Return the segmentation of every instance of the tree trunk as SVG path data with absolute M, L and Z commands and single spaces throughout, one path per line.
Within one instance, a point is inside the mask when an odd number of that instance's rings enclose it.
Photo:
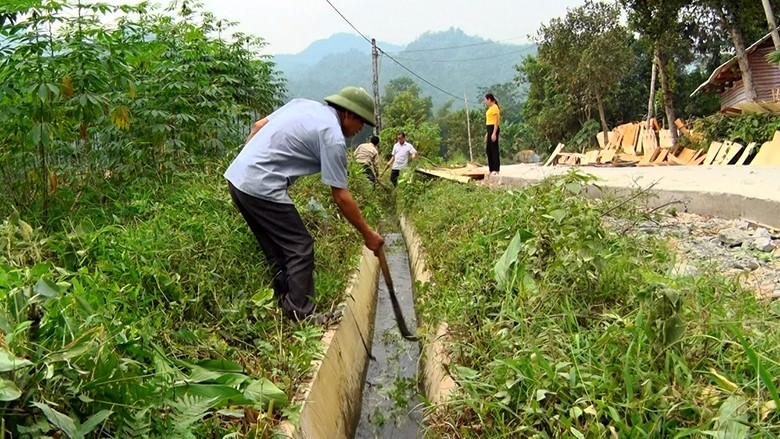
M 660 78 L 665 110 L 668 122 L 667 126 L 670 132 L 670 136 L 673 147 L 670 152 L 675 153 L 678 147 L 678 135 L 676 126 L 674 122 L 676 118 L 674 110 L 672 94 L 670 87 L 666 69 L 667 67 L 664 54 L 660 48 L 656 47 L 655 50 L 655 60 L 658 66 L 658 71 Z
M 780 34 L 778 33 L 777 26 L 771 4 L 769 0 L 762 0 L 763 6 L 767 20 L 768 27 L 772 37 L 774 48 L 776 50 L 780 50 Z
M 648 103 L 647 120 L 647 126 L 650 127 L 650 121 L 654 116 L 654 105 L 656 90 L 657 65 L 654 59 L 652 62 L 651 77 L 649 99 Z
M 746 52 L 746 48 L 744 38 L 742 32 L 736 25 L 736 18 L 733 13 L 722 14 L 722 18 L 734 45 L 739 66 L 741 71 L 744 90 L 745 90 L 746 98 L 749 102 L 755 102 L 757 98 L 756 90 L 753 83 L 752 74 L 748 61 L 748 56 Z
M 602 129 L 604 134 L 603 133 L 604 146 L 608 145 L 608 135 L 609 129 L 607 124 L 606 119 L 603 102 L 600 94 L 597 94 L 596 97 L 598 108 Z

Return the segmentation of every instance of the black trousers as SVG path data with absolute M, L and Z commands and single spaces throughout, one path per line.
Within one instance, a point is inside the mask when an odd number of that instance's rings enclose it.
M 376 183 L 376 178 L 375 174 L 371 165 L 367 164 L 363 164 L 364 171 L 367 177 L 371 183 L 375 185 Z
M 488 161 L 489 172 L 499 172 L 500 164 L 499 144 L 500 126 L 497 130 L 497 136 L 495 141 L 492 141 L 491 138 L 493 131 L 493 125 L 486 125 L 486 131 L 487 135 L 486 140 L 486 153 Z
M 312 299 L 315 293 L 313 273 L 315 265 L 314 256 L 314 242 L 294 205 L 267 201 L 241 192 L 228 182 L 229 191 L 233 201 L 256 238 L 274 274 L 273 281 L 274 292 L 286 314 L 291 318 L 300 319 L 310 315 L 314 310 Z
M 397 186 L 398 179 L 400 174 L 400 170 L 394 169 L 391 170 L 390 179 L 391 181 L 394 186 Z

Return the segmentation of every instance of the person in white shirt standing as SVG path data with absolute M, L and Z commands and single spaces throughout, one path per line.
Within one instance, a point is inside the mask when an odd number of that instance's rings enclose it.
M 391 159 L 388 161 L 387 166 L 392 166 L 391 174 L 390 178 L 393 185 L 397 187 L 397 182 L 401 171 L 407 168 L 409 163 L 409 156 L 411 155 L 412 159 L 417 159 L 418 152 L 410 142 L 406 142 L 406 136 L 404 132 L 400 132 L 397 137 L 397 142 L 393 147 Z

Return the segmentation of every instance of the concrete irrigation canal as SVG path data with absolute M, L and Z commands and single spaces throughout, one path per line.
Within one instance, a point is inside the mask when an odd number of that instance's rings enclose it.
M 418 343 L 405 341 L 400 337 L 394 317 L 391 303 L 386 286 L 380 282 L 374 331 L 371 347 L 375 359 L 369 362 L 362 398 L 362 410 L 355 437 L 359 439 L 389 438 L 410 438 L 421 437 L 420 431 L 422 420 L 421 406 L 417 389 L 417 368 L 420 351 Z M 393 233 L 385 236 L 388 261 L 397 295 L 409 328 L 416 328 L 416 319 L 414 315 L 412 280 L 407 252 L 401 234 Z
M 381 284 L 377 258 L 365 248 L 360 263 L 348 291 L 344 317 L 337 327 L 327 331 L 324 337 L 323 360 L 316 366 L 310 385 L 297 399 L 302 402 L 300 424 L 297 428 L 287 421 L 283 426 L 286 437 L 311 439 L 322 438 L 422 438 L 423 415 L 421 395 L 434 404 L 443 400 L 454 385 L 443 369 L 444 357 L 437 337 L 417 343 L 403 340 L 397 327 L 386 285 Z M 402 218 L 401 225 L 402 233 L 386 233 L 386 254 L 397 296 L 408 326 L 413 331 L 418 327 L 414 313 L 414 284 L 427 282 L 429 278 L 422 259 L 419 239 Z

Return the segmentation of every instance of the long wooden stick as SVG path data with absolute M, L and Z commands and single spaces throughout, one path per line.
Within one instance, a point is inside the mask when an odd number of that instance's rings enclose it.
M 378 256 L 381 269 L 388 291 L 391 301 L 396 321 L 400 332 L 403 338 L 410 341 L 418 341 L 419 337 L 413 335 L 407 327 L 397 298 L 394 289 L 383 247 L 379 251 Z

